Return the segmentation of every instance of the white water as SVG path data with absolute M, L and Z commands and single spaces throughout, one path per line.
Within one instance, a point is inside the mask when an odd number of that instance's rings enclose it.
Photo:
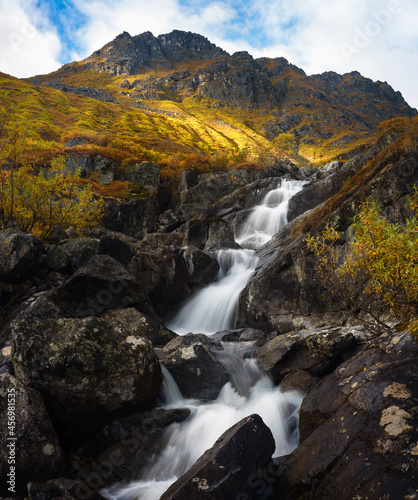
M 228 359 L 228 368 L 239 374 L 240 388 L 246 395 L 240 394 L 231 382 L 226 383 L 216 400 L 210 403 L 203 404 L 195 400 L 186 400 L 181 397 L 179 390 L 168 371 L 164 371 L 164 390 L 167 398 L 164 408 L 188 407 L 193 414 L 182 423 L 170 425 L 165 434 L 166 445 L 163 452 L 144 470 L 141 480 L 126 485 L 119 484 L 100 493 L 110 500 L 157 500 L 176 479 L 186 472 L 205 451 L 210 448 L 225 431 L 245 417 L 255 413 L 259 415 L 272 432 L 276 445 L 274 456 L 280 456 L 290 453 L 297 446 L 299 437 L 298 428 L 298 411 L 303 397 L 297 392 L 282 393 L 260 369 L 254 359 L 244 360 L 238 352 L 225 353 Z M 239 349 L 247 346 L 235 344 L 228 349 Z
M 169 372 L 163 367 L 164 381 L 161 396 L 164 402 L 164 408 L 190 408 L 191 414 L 183 423 L 169 425 L 164 435 L 165 447 L 159 457 L 150 457 L 150 461 L 140 480 L 127 484 L 119 484 L 100 493 L 110 500 L 158 500 L 171 484 L 188 470 L 203 453 L 214 444 L 221 434 L 243 418 L 254 413 L 259 415 L 272 432 L 276 446 L 274 457 L 290 453 L 298 445 L 298 411 L 303 397 L 297 392 L 282 393 L 261 370 L 254 359 L 244 359 L 243 350 L 251 348 L 251 343 L 224 344 L 225 350 L 218 353 L 219 359 L 231 376 L 231 382 L 226 383 L 216 400 L 208 403 L 184 399 Z M 236 240 L 243 248 L 242 250 L 218 250 L 217 258 L 221 267 L 216 281 L 188 300 L 168 327 L 180 334 L 193 333 L 212 333 L 233 327 L 236 307 L 241 290 L 246 286 L 257 265 L 255 250 L 268 241 L 287 221 L 288 200 L 303 187 L 301 182 L 283 180 L 278 188 L 270 192 L 237 231 Z
M 171 321 L 166 326 L 181 336 L 190 332 L 212 334 L 222 330 L 233 329 L 239 296 L 256 269 L 258 258 L 254 255 L 256 250 L 269 241 L 287 222 L 288 203 L 291 197 L 302 189 L 303 182 L 282 179 L 278 187 L 267 194 L 260 205 L 255 207 L 248 218 L 238 230 L 235 239 L 243 249 L 222 249 L 217 251 L 216 257 L 221 267 L 214 283 L 210 284 L 195 295 L 186 300 L 178 313 Z

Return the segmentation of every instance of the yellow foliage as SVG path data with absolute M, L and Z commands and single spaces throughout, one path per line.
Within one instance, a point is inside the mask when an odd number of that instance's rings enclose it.
M 355 232 L 354 240 L 345 252 L 338 243 L 342 237 L 335 228 L 328 226 L 319 237 L 307 236 L 307 246 L 318 256 L 318 270 L 323 284 L 336 298 L 343 302 L 346 310 L 366 312 L 371 319 L 363 319 L 368 327 L 373 324 L 378 327 L 386 326 L 385 321 L 395 319 L 401 322 L 414 321 L 414 332 L 418 323 L 414 319 L 418 313 L 418 220 L 416 216 L 418 208 L 418 190 L 416 187 L 408 201 L 408 205 L 414 215 L 405 225 L 393 224 L 381 215 L 380 208 L 376 203 L 366 202 L 358 215 L 354 219 L 353 228 Z
M 103 214 L 103 201 L 95 199 L 90 187 L 79 188 L 77 184 L 79 173 L 66 173 L 63 158 L 58 158 L 52 161 L 51 168 L 42 170 L 36 175 L 33 169 L 27 166 L 0 171 L 0 228 L 13 227 L 23 231 L 32 233 L 42 239 L 46 238 L 57 228 L 66 229 L 71 226 L 76 229 L 93 228 L 98 225 Z

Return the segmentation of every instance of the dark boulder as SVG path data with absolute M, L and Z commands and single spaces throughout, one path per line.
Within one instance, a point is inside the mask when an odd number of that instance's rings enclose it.
M 257 351 L 256 356 L 262 363 L 266 371 L 277 385 L 282 379 L 292 371 L 304 370 L 315 376 L 321 377 L 333 371 L 344 359 L 355 354 L 358 346 L 362 344 L 368 336 L 367 331 L 362 327 L 342 327 L 328 328 L 324 327 L 320 329 L 295 331 L 277 336 L 268 342 Z
M 118 326 L 98 318 L 91 317 L 80 319 L 50 319 L 42 321 L 15 321 L 12 326 L 12 354 L 16 377 L 23 382 L 39 390 L 52 416 L 59 426 L 62 433 L 74 439 L 87 437 L 116 414 L 132 409 L 147 409 L 159 389 L 162 379 L 160 367 L 150 341 L 130 333 L 126 333 Z
M 274 439 L 269 429 L 258 415 L 252 415 L 243 419 L 224 433 L 209 450 L 204 453 L 191 468 L 173 484 L 169 488 L 162 496 L 160 500 L 190 499 L 188 500 L 215 499 L 236 499 L 253 498 L 254 490 L 251 485 L 259 469 L 266 468 L 275 448 Z
M 101 236 L 97 250 L 97 254 L 102 255 L 107 255 L 125 266 L 133 256 L 136 248 L 134 247 L 136 240 L 128 237 L 120 233 L 115 233 L 109 232 Z
M 391 499 L 406 498 L 414 494 L 418 479 L 417 443 L 418 433 L 416 422 L 418 417 L 416 401 L 418 397 L 416 379 L 418 375 L 418 346 L 408 332 L 382 335 L 365 349 L 339 366 L 334 372 L 321 380 L 304 399 L 300 412 L 300 426 L 301 444 L 285 461 L 284 470 L 277 481 L 276 490 L 280 498 L 346 500 L 354 498 L 386 498 Z
M 135 255 L 128 264 L 126 270 L 132 274 L 140 285 L 141 291 L 145 296 L 149 297 L 156 303 L 163 303 L 168 304 L 174 301 L 187 297 L 190 293 L 190 289 L 188 285 L 188 274 L 186 264 L 179 252 L 173 251 L 164 246 L 155 246 L 143 241 L 138 247 Z
M 147 197 L 138 197 L 130 201 L 124 202 L 113 200 L 108 201 L 105 205 L 105 214 L 102 220 L 102 225 L 106 228 L 112 231 L 116 231 L 139 239 L 143 238 L 147 233 L 151 233 L 156 231 L 159 210 L 157 196 L 149 196 Z
M 61 246 L 57 245 L 48 246 L 46 254 L 44 258 L 45 265 L 51 270 L 63 273 L 71 273 L 73 269 L 70 257 L 67 252 L 65 252 Z
M 2 431 L 0 435 L 0 477 L 1 481 L 0 494 L 6 497 L 16 496 L 16 494 L 10 495 L 10 491 L 25 495 L 25 484 L 31 480 L 46 480 L 50 475 L 58 472 L 63 462 L 63 451 L 40 394 L 35 390 L 25 385 L 8 373 L 2 373 L 0 377 L 0 423 Z M 6 476 L 14 470 L 15 484 L 16 490 L 7 490 L 13 484 L 6 483 L 13 478 Z
M 166 443 L 164 433 L 171 424 L 180 423 L 190 415 L 190 410 L 186 408 L 167 410 L 159 408 L 150 411 L 132 415 L 112 422 L 105 427 L 95 439 L 90 448 L 97 450 L 102 448 L 96 459 L 97 463 L 107 470 L 113 482 L 120 481 L 131 481 L 139 478 L 144 467 L 149 467 L 157 456 L 162 452 Z
M 74 480 L 61 477 L 56 479 L 51 479 L 43 483 L 35 482 L 31 482 L 27 485 L 27 489 L 30 500 L 51 500 L 61 498 L 59 499 L 74 500 L 78 499 L 89 500 L 98 500 L 105 499 L 99 493 L 93 490 L 83 481 Z
M 205 252 L 194 246 L 188 246 L 183 249 L 182 255 L 186 263 L 189 277 L 188 280 L 189 284 L 192 289 L 200 288 L 214 281 L 219 270 L 219 265 L 214 256 L 209 253 Z
M 79 237 L 70 240 L 57 247 L 66 254 L 71 263 L 73 272 L 77 271 L 79 268 L 84 266 L 93 258 L 97 251 L 99 245 L 99 241 L 95 238 L 87 237 Z
M 43 242 L 34 236 L 17 230 L 8 229 L 4 231 L 0 231 L 0 282 L 13 283 L 19 282 L 35 274 L 39 269 L 44 249 Z
M 147 298 L 147 293 L 129 272 L 117 261 L 107 255 L 96 255 L 86 266 L 81 268 L 66 281 L 63 285 L 56 288 L 51 295 L 53 299 L 68 315 L 76 317 L 87 317 L 134 304 L 143 301 Z
M 220 344 L 210 340 L 204 335 L 199 335 L 187 334 L 189 335 L 180 336 L 170 342 L 164 347 L 160 355 L 164 364 L 174 378 L 185 398 L 198 398 L 204 400 L 215 400 L 225 383 L 229 381 L 230 377 L 223 366 L 216 358 L 212 352 L 213 348 L 222 348 Z
M 102 316 L 102 319 L 106 321 L 111 325 L 117 326 L 126 334 L 145 338 L 151 341 L 153 345 L 159 346 L 164 345 L 175 338 L 176 338 L 176 334 L 166 328 L 160 320 L 155 316 L 148 316 L 140 312 L 133 308 L 126 308 L 128 309 L 123 309 L 111 311 Z
M 125 177 L 127 181 L 139 184 L 149 191 L 150 193 L 154 194 L 158 192 L 160 180 L 160 168 L 158 164 L 147 162 L 142 162 L 142 163 L 127 167 L 126 170 Z

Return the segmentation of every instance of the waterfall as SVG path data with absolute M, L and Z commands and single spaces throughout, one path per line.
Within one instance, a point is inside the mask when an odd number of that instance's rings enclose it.
M 277 188 L 269 192 L 264 198 L 260 205 L 255 207 L 247 219 L 236 232 L 235 240 L 243 249 L 222 249 L 217 251 L 215 255 L 220 265 L 220 269 L 215 281 L 185 301 L 182 307 L 175 317 L 166 326 L 181 336 L 190 332 L 212 334 L 219 331 L 233 328 L 239 296 L 251 278 L 256 268 L 258 260 L 254 251 L 269 241 L 274 234 L 287 223 L 288 202 L 292 196 L 302 189 L 303 182 L 292 180 L 281 179 Z
M 150 457 L 150 461 L 139 479 L 129 484 L 119 484 L 100 492 L 108 500 L 158 500 L 171 484 L 187 471 L 206 450 L 213 446 L 220 435 L 242 419 L 254 413 L 259 415 L 272 432 L 276 446 L 274 457 L 290 454 L 299 442 L 298 413 L 303 396 L 295 391 L 282 393 L 261 370 L 255 359 L 246 359 L 245 352 L 252 347 L 252 343 L 223 343 L 224 350 L 214 352 L 230 375 L 230 381 L 223 386 L 216 401 L 203 403 L 197 400 L 184 399 L 173 378 L 163 366 L 163 387 L 160 395 L 163 402 L 162 407 L 168 409 L 186 407 L 191 410 L 191 415 L 184 422 L 172 424 L 166 429 L 163 438 L 165 447 L 157 457 Z M 254 273 L 257 263 L 255 250 L 267 242 L 287 221 L 288 200 L 302 188 L 303 182 L 282 180 L 278 187 L 267 195 L 259 206 L 255 207 L 247 219 L 236 232 L 236 240 L 241 246 L 242 250 L 222 249 L 216 253 L 220 268 L 216 281 L 185 302 L 179 313 L 168 326 L 179 334 L 192 333 L 213 333 L 233 326 L 236 307 L 240 293 Z
M 195 400 L 176 400 L 180 392 L 173 379 L 164 377 L 164 391 L 167 395 L 167 400 L 163 408 L 172 408 L 173 397 L 181 407 L 189 407 L 192 412 L 191 416 L 182 423 L 172 424 L 166 431 L 164 437 L 165 447 L 162 453 L 142 471 L 142 478 L 129 484 L 119 484 L 100 493 L 110 500 L 158 500 L 168 487 L 189 469 L 204 452 L 214 444 L 221 434 L 245 417 L 257 412 L 272 432 L 276 445 L 274 456 L 281 456 L 291 453 L 298 443 L 299 438 L 298 425 L 298 411 L 303 397 L 295 391 L 282 393 L 260 369 L 255 359 L 243 359 L 242 349 L 249 349 L 241 343 L 226 347 L 224 354 L 225 367 L 236 376 L 222 388 L 217 400 L 205 404 Z M 235 380 L 239 382 L 239 387 L 235 386 Z

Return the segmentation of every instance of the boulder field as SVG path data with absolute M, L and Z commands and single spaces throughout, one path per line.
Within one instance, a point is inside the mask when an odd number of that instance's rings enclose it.
M 275 446 L 271 432 L 258 414 L 249 415 L 225 432 L 199 460 L 163 494 L 162 498 L 261 499 L 393 500 L 418 498 L 418 345 L 406 329 L 373 334 L 346 317 L 340 305 L 326 296 L 315 274 L 315 256 L 306 248 L 305 233 L 299 230 L 330 198 L 344 189 L 345 182 L 372 161 L 379 166 L 355 192 L 344 196 L 328 216 L 349 239 L 351 220 L 367 196 L 381 203 L 386 216 L 400 223 L 408 216 L 404 201 L 418 181 L 418 158 L 404 154 L 396 158 L 384 156 L 385 144 L 378 144 L 365 153 L 320 169 L 279 163 L 273 168 L 258 171 L 244 168 L 219 174 L 182 173 L 177 199 L 163 205 L 157 189 L 152 189 L 145 210 L 139 201 L 120 210 L 113 202 L 104 226 L 87 235 L 62 234 L 49 243 L 10 228 L 0 233 L 0 270 L 2 321 L 0 328 L 0 400 L 1 407 L 0 468 L 1 496 L 42 500 L 57 498 L 101 498 L 102 488 L 139 478 L 150 457 L 161 451 L 165 429 L 189 419 L 190 408 L 159 408 L 164 392 L 162 366 L 169 370 L 184 396 L 212 402 L 234 375 L 222 358 L 225 343 L 252 342 L 249 353 L 282 391 L 295 390 L 304 396 L 299 415 L 300 445 L 289 455 L 272 459 Z M 212 250 L 219 247 L 234 248 L 233 234 L 243 217 L 283 177 L 307 181 L 304 188 L 290 201 L 289 222 L 269 243 L 257 251 L 259 265 L 240 297 L 235 329 L 208 336 L 194 332 L 180 337 L 166 327 L 165 322 L 186 298 L 215 279 L 219 267 Z M 159 181 L 155 167 L 145 180 L 149 189 Z M 144 174 L 139 167 L 129 172 L 133 179 Z M 16 486 L 10 489 L 11 465 L 16 479 Z

